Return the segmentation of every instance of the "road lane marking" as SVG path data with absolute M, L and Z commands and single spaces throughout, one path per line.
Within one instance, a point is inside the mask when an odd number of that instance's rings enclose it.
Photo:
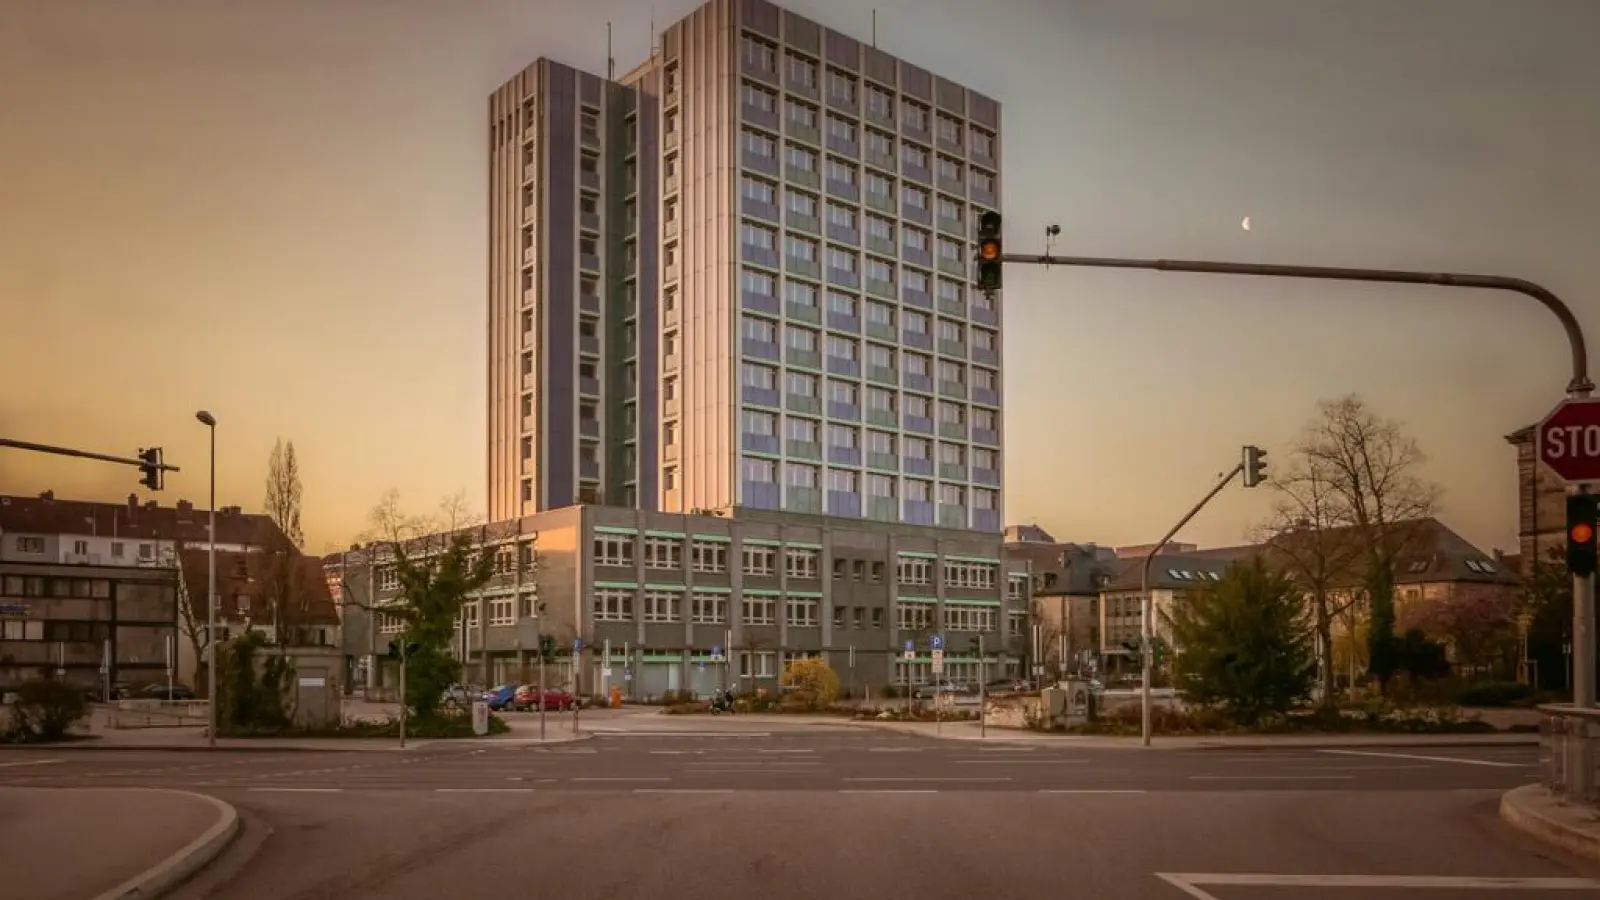
M 1489 760 L 1387 752 L 1329 749 L 1318 751 L 1325 754 L 1419 760 L 1421 761 L 1508 768 L 1526 768 L 1537 764 L 1534 763 L 1514 763 Z
M 594 776 L 590 777 L 575 777 L 569 780 L 576 782 L 663 782 L 670 781 L 670 777 L 625 777 Z
M 640 788 L 633 791 L 635 793 L 670 794 L 721 794 L 732 793 L 733 789 L 726 788 L 710 789 L 676 788 Z
M 935 794 L 939 792 L 935 789 L 844 789 L 838 792 L 845 794 Z
M 528 788 L 436 788 L 434 792 L 447 793 L 502 793 L 521 794 L 534 793 L 534 789 Z
M 902 753 L 920 752 L 929 748 L 917 747 L 880 747 L 876 746 L 868 748 L 869 752 Z
M 1188 776 L 1190 780 L 1207 780 L 1211 781 L 1234 780 L 1286 780 L 1295 781 L 1318 780 L 1352 780 L 1356 777 L 1352 775 L 1307 775 L 1194 775 Z
M 882 777 L 847 777 L 841 780 L 848 782 L 910 782 L 923 783 L 938 782 L 961 783 L 981 783 L 1008 782 L 1013 779 L 1006 777 L 945 777 L 931 776 L 927 777 L 909 776 L 886 776 Z
M 1396 771 L 1409 770 L 1427 770 L 1435 767 L 1428 765 L 1318 765 L 1316 766 L 1284 767 L 1293 771 L 1316 772 Z
M 290 787 L 252 787 L 247 790 L 253 792 L 278 793 L 340 793 L 343 789 L 337 788 Z
M 615 737 L 666 737 L 681 738 L 704 737 L 733 738 L 759 738 L 772 737 L 771 732 L 730 732 L 708 731 L 638 731 L 590 729 L 590 733 L 598 737 L 608 738 Z
M 45 765 L 65 762 L 65 759 L 46 759 L 42 760 L 30 760 L 0 763 L 0 768 L 6 768 Z
M 757 749 L 755 752 L 763 754 L 810 754 L 814 753 L 814 749 Z
M 659 749 L 647 751 L 653 755 L 702 755 L 708 751 L 701 750 L 662 750 Z
M 1012 765 L 1052 765 L 1065 764 L 1088 763 L 1089 759 L 991 759 L 957 759 L 951 761 L 958 764 Z
M 1216 896 L 1202 887 L 1276 887 L 1315 888 L 1419 889 L 1523 891 L 1590 891 L 1600 888 L 1600 881 L 1585 878 L 1529 877 L 1315 875 L 1235 874 L 1196 874 L 1154 873 L 1156 877 L 1181 890 L 1197 900 L 1219 900 Z
M 1143 789 L 1041 789 L 1037 793 L 1046 794 L 1143 794 L 1147 792 Z

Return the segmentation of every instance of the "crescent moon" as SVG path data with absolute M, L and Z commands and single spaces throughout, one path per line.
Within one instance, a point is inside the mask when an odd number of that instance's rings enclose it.
M 1243 230 L 1247 231 L 1251 230 L 1251 216 L 1245 216 L 1240 223 Z

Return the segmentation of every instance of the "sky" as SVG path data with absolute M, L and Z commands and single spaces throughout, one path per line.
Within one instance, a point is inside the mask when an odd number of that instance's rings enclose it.
M 208 437 L 194 410 L 216 414 L 218 504 L 261 508 L 267 459 L 277 437 L 295 442 L 303 472 L 308 549 L 332 550 L 366 528 L 369 509 L 391 488 L 416 512 L 462 490 L 482 509 L 484 493 L 486 95 L 540 55 L 604 74 L 609 20 L 619 73 L 648 53 L 651 18 L 661 27 L 694 9 L 695 0 L 140 0 L 0 0 L 0 436 L 124 455 L 157 444 L 176 466 L 160 499 L 206 502 Z M 1532 278 L 1566 297 L 1591 333 L 1600 325 L 1600 257 L 1593 244 L 1600 201 L 1600 57 L 1591 51 L 1600 8 L 1587 0 L 994 0 L 882 0 L 877 6 L 877 45 L 1002 101 L 1007 250 L 1043 253 L 1045 226 L 1059 224 L 1056 253 L 1490 272 Z M 1563 395 L 1568 349 L 1556 321 L 1528 299 L 1486 292 L 1010 266 L 1004 298 L 1006 520 L 1040 523 L 1061 539 L 1128 545 L 1156 540 L 1254 442 L 1280 467 L 1318 400 L 1353 392 L 1405 426 L 1429 457 L 1422 474 L 1443 486 L 1442 519 L 1483 548 L 1516 546 L 1515 453 L 1502 436 L 1539 419 Z M 0 491 L 120 500 L 138 485 L 135 470 L 0 449 Z M 1269 491 L 1229 489 L 1178 537 L 1204 546 L 1237 542 L 1269 514 Z M 792 0 L 792 10 L 864 40 L 872 35 L 871 5 L 845 0 Z

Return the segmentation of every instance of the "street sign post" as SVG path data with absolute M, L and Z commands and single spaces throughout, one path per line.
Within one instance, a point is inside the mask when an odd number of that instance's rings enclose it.
M 1591 482 L 1600 481 L 1600 400 L 1588 396 L 1585 390 L 1582 396 L 1572 396 L 1557 405 L 1538 426 L 1534 435 L 1536 459 L 1567 484 L 1572 495 L 1587 495 Z M 1589 650 L 1572 654 L 1569 663 L 1574 708 L 1587 709 L 1595 705 L 1595 584 L 1594 573 L 1573 567 L 1573 533 L 1569 526 L 1568 559 L 1573 579 L 1573 609 L 1572 644 Z M 1567 790 L 1586 796 L 1593 783 L 1592 744 L 1580 742 L 1577 760 L 1568 763 L 1572 781 Z M 1569 520 L 1574 501 L 1569 499 Z
M 1568 485 L 1600 481 L 1600 399 L 1565 399 L 1539 424 L 1535 436 L 1536 453 L 1539 460 Z
M 903 654 L 903 658 L 907 660 L 911 660 L 915 658 L 915 643 L 911 639 L 904 642 Z
M 944 643 L 942 635 L 934 634 L 930 640 L 930 645 L 933 650 L 938 651 L 942 651 L 944 647 Z
M 944 651 L 939 648 L 934 648 L 931 652 L 931 659 L 932 673 L 936 675 L 942 674 L 944 670 Z

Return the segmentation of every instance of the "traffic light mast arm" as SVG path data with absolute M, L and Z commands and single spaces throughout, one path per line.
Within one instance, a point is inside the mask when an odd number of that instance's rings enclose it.
M 1257 264 L 1215 261 L 1111 258 L 1015 254 L 1002 254 L 1002 262 L 1054 266 L 1137 269 L 1176 272 L 1439 286 L 1506 291 L 1523 294 L 1537 301 L 1557 317 L 1566 333 L 1571 351 L 1571 377 L 1566 391 L 1571 397 L 1588 397 L 1595 388 L 1588 373 L 1586 344 L 1581 328 L 1570 308 L 1549 289 L 1528 280 L 1507 276 L 1288 265 Z
M 1218 494 L 1236 477 L 1242 473 L 1245 465 L 1242 459 L 1216 483 L 1213 488 L 1161 538 L 1145 556 L 1141 569 L 1141 631 L 1140 652 L 1142 660 L 1141 704 L 1142 710 L 1142 742 L 1149 747 L 1151 735 L 1151 706 L 1150 683 L 1152 675 L 1152 661 L 1151 638 L 1154 634 L 1153 603 L 1150 588 L 1150 572 L 1157 556 L 1173 537 L 1185 526 Z
M 0 438 L 0 448 L 8 448 L 94 460 L 142 468 L 150 464 L 146 460 L 136 457 L 120 457 L 69 448 L 32 443 L 10 439 Z M 162 463 L 156 467 L 165 472 L 181 472 L 180 467 Z

